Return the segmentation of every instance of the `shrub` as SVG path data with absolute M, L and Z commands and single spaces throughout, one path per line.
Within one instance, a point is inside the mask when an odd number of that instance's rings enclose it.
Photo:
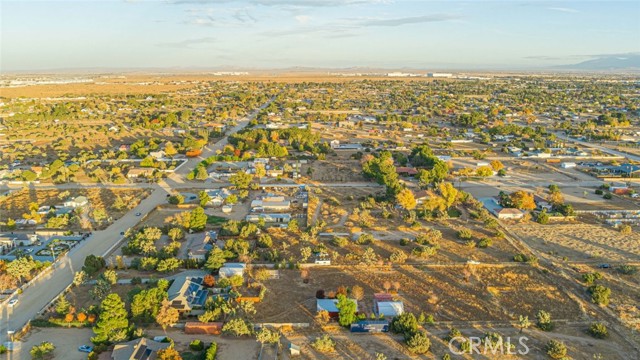
M 638 267 L 633 265 L 630 265 L 626 264 L 628 265 L 622 265 L 617 268 L 618 272 L 625 275 L 632 275 L 638 272 Z
M 223 333 L 237 336 L 250 335 L 253 333 L 252 327 L 253 326 L 246 321 L 240 318 L 234 318 L 225 323 L 222 329 Z
M 205 353 L 205 360 L 214 360 L 216 359 L 217 351 L 217 344 L 216 342 L 212 342 L 210 346 L 207 349 Z
M 334 351 L 336 343 L 328 335 L 324 335 L 321 337 L 317 338 L 313 341 L 312 346 L 315 349 L 320 352 L 330 352 Z
M 598 280 L 602 278 L 602 274 L 598 272 L 594 272 L 592 273 L 587 273 L 582 275 L 582 281 L 589 285 L 593 284 L 596 280 Z
M 339 247 L 343 247 L 347 245 L 349 242 L 349 240 L 347 238 L 343 237 L 334 237 L 331 241 L 331 243 L 335 246 Z
M 396 250 L 390 255 L 389 260 L 394 263 L 404 263 L 408 257 L 407 255 L 404 251 L 400 250 Z
M 483 238 L 479 240 L 477 244 L 477 247 L 482 248 L 486 248 L 491 246 L 492 244 L 492 239 L 490 238 Z
M 407 238 L 402 238 L 400 241 L 400 245 L 403 246 L 404 246 L 408 245 L 411 241 Z
M 550 340 L 545 346 L 545 351 L 551 358 L 556 359 L 562 359 L 566 356 L 567 350 L 566 346 L 562 342 L 555 340 Z
M 463 229 L 457 232 L 457 237 L 460 239 L 467 240 L 472 238 L 472 234 L 470 230 L 466 229 Z
M 273 243 L 272 238 L 267 234 L 261 234 L 258 239 L 257 241 L 257 245 L 262 248 L 268 248 L 272 247 Z
M 414 248 L 411 253 L 414 256 L 420 258 L 427 258 L 427 257 L 435 255 L 437 253 L 438 247 L 436 246 L 419 246 L 421 247 Z
M 462 333 L 457 329 L 452 327 L 446 337 L 445 335 L 444 341 L 449 342 L 453 339 L 457 337 L 462 337 Z
M 611 193 L 607 193 L 603 195 L 603 198 L 607 200 L 608 200 L 612 199 L 612 195 Z
M 374 239 L 373 235 L 369 234 L 361 234 L 356 241 L 357 244 L 362 245 L 367 245 L 373 243 L 375 239 Z
M 537 327 L 544 331 L 549 331 L 553 330 L 554 326 L 553 322 L 552 321 L 551 314 L 543 310 L 539 310 L 536 315 L 536 319 L 537 321 L 536 323 Z
M 589 334 L 596 338 L 603 339 L 607 337 L 608 335 L 608 329 L 603 323 L 595 322 L 593 323 L 592 323 L 589 329 Z
M 609 298 L 611 291 L 610 289 L 602 285 L 593 285 L 588 288 L 588 291 L 591 295 L 591 299 L 593 303 L 600 305 L 605 306 L 609 304 Z
M 602 189 L 596 189 L 595 192 L 596 195 L 603 195 L 604 193 Z
M 536 219 L 536 221 L 540 224 L 548 224 L 550 216 L 549 218 L 549 216 L 545 209 L 539 213 Z
M 204 349 L 204 345 L 202 341 L 198 339 L 194 339 L 189 345 L 189 348 L 192 350 L 197 351 L 201 351 Z
M 55 346 L 50 342 L 45 342 L 47 341 L 40 343 L 39 345 L 35 345 L 31 348 L 30 353 L 32 359 L 44 359 L 51 358 L 55 349 Z
M 619 230 L 621 234 L 630 235 L 633 231 L 632 227 L 630 225 L 626 224 L 624 225 L 622 225 Z
M 420 331 L 421 332 L 416 332 L 409 337 L 406 341 L 407 346 L 408 350 L 415 354 L 423 354 L 429 351 L 430 345 L 430 341 L 427 336 L 424 332 Z
M 390 330 L 395 333 L 404 334 L 405 338 L 406 338 L 417 332 L 418 327 L 418 323 L 416 318 L 414 314 L 407 312 L 393 318 L 390 324 Z

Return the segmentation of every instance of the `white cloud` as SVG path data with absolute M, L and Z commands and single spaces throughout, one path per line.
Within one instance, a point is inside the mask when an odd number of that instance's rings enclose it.
M 294 17 L 297 22 L 301 24 L 305 24 L 309 22 L 311 18 L 310 16 L 304 15 L 298 15 Z
M 579 11 L 575 9 L 562 7 L 550 7 L 546 9 L 560 12 L 571 13 L 579 13 Z

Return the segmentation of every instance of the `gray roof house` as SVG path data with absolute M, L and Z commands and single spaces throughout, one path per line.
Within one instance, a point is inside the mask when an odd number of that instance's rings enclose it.
M 168 290 L 168 299 L 172 307 L 177 309 L 181 313 L 191 313 L 195 310 L 201 310 L 204 305 L 209 292 L 209 290 L 205 289 L 202 284 L 204 278 L 200 277 L 181 276 L 176 278 Z
M 171 343 L 163 343 L 144 338 L 140 338 L 132 341 L 115 345 L 110 359 L 117 360 L 155 360 L 157 357 L 157 351 L 170 347 Z

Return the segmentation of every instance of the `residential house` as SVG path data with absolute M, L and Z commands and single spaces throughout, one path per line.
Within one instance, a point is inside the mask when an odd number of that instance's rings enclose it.
M 168 290 L 168 299 L 172 307 L 177 309 L 181 313 L 192 313 L 193 315 L 194 310 L 201 310 L 205 303 L 209 291 L 202 286 L 203 278 L 201 277 L 180 276 L 176 278 Z
M 418 172 L 415 168 L 407 167 L 397 167 L 396 169 L 396 173 L 401 176 L 414 176 L 418 174 Z
M 413 193 L 417 205 L 421 205 L 425 203 L 429 198 L 428 192 L 424 190 L 420 190 Z
M 153 158 L 157 160 L 162 159 L 164 159 L 166 155 L 165 151 L 161 150 L 157 151 L 154 151 L 149 153 L 149 155 Z
M 118 147 L 118 151 L 127 152 L 129 152 L 131 148 L 131 145 L 129 144 L 123 144 Z
M 124 343 L 118 344 L 114 346 L 111 356 L 111 359 L 116 360 L 156 360 L 158 351 L 169 348 L 172 344 L 168 342 L 164 343 L 155 341 L 145 338 L 141 338 Z
M 88 199 L 84 196 L 79 196 L 66 201 L 63 204 L 65 207 L 76 208 L 82 207 L 88 205 Z
M 498 210 L 496 214 L 497 218 L 500 219 L 506 220 L 507 219 L 511 219 L 515 220 L 522 219 L 524 216 L 524 212 L 518 209 L 512 208 L 503 208 L 499 210 Z
M 234 263 L 226 262 L 219 270 L 219 275 L 222 277 L 231 277 L 237 275 L 244 276 L 244 272 L 246 269 L 246 264 L 242 263 Z
M 214 231 L 210 231 L 203 234 L 201 234 L 195 239 L 192 242 L 187 253 L 187 258 L 191 260 L 201 261 L 205 261 L 207 255 L 212 248 L 217 238 L 217 233 Z
M 136 179 L 142 177 L 147 177 L 153 174 L 153 169 L 151 168 L 131 168 L 127 173 L 127 178 L 132 179 Z
M 230 194 L 229 190 L 225 188 L 221 188 L 223 189 L 206 190 L 207 194 L 209 195 L 210 199 L 207 205 L 215 206 L 219 206 L 223 204 L 225 200 Z
M 276 196 L 268 195 L 252 201 L 251 208 L 255 209 L 259 209 L 263 211 L 286 211 L 290 209 L 291 204 L 289 200 L 285 200 L 285 197 L 281 196 Z
M 338 299 L 316 299 L 317 312 L 323 311 L 327 311 L 331 318 L 335 318 L 339 316 L 339 310 L 337 307 Z M 348 300 L 356 304 L 356 310 L 357 308 L 357 300 L 349 298 Z
M 32 244 L 38 241 L 38 236 L 35 234 L 22 234 L 24 233 L 16 234 L 11 233 L 9 234 L 0 234 L 0 253 L 18 246 L 27 246 Z
M 291 215 L 282 213 L 283 214 L 275 213 L 263 213 L 259 214 L 250 214 L 246 216 L 245 221 L 252 222 L 256 223 L 262 221 L 268 224 L 274 224 L 272 223 L 283 224 L 288 224 L 291 219 Z

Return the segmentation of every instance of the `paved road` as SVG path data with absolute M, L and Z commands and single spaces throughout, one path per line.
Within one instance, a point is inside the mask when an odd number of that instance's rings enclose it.
M 72 250 L 55 264 L 55 269 L 36 281 L 19 296 L 19 302 L 10 309 L 6 304 L 1 307 L 0 338 L 4 341 L 8 340 L 7 331 L 19 329 L 29 320 L 33 318 L 73 281 L 74 273 L 82 268 L 85 257 L 91 254 L 105 255 L 113 249 L 122 239 L 121 233 L 134 226 L 143 218 L 135 213 L 147 214 L 157 206 L 166 202 L 166 196 L 174 187 L 184 183 L 183 177 L 203 159 L 214 154 L 216 150 L 221 149 L 227 144 L 227 136 L 215 144 L 205 148 L 201 158 L 195 158 L 191 159 L 169 178 L 157 184 L 147 184 L 153 189 L 152 194 L 145 199 L 127 214 L 110 225 L 107 229 L 100 231 L 94 231 L 92 236 Z M 245 127 L 259 113 L 258 109 L 242 120 L 233 128 L 228 131 L 226 135 L 230 135 Z M 264 104 L 260 109 L 266 107 L 273 99 Z

